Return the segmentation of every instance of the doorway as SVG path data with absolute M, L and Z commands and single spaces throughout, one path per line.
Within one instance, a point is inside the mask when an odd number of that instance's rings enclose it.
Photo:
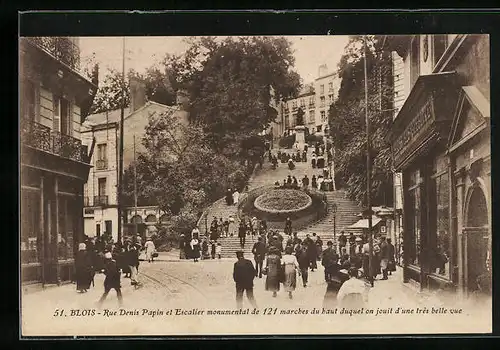
M 473 188 L 468 202 L 466 216 L 466 226 L 463 230 L 465 240 L 464 244 L 465 260 L 465 284 L 468 293 L 472 293 L 491 294 L 491 272 L 489 267 L 489 263 L 491 249 L 491 245 L 488 215 L 488 208 L 486 198 L 482 189 L 478 186 Z

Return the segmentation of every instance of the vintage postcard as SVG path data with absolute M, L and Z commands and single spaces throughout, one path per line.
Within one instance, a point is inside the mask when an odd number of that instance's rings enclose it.
M 490 39 L 488 35 L 430 34 L 408 35 L 248 36 L 182 37 L 170 36 L 90 37 L 19 37 L 21 220 L 20 242 L 21 292 L 21 336 L 111 336 L 298 335 L 490 333 L 492 329 L 490 102 Z

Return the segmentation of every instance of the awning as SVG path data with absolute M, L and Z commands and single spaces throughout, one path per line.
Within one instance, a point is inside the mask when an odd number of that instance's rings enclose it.
M 347 227 L 350 228 L 357 228 L 368 229 L 369 227 L 368 219 L 360 219 L 360 220 L 353 224 Z M 382 221 L 383 220 L 377 217 L 372 217 L 372 228 L 374 227 Z

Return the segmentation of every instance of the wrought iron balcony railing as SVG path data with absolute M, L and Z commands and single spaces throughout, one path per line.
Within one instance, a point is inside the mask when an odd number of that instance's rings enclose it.
M 87 162 L 87 153 L 88 147 L 83 145 L 80 140 L 68 135 L 63 134 L 52 130 L 48 127 L 31 120 L 23 119 L 21 122 L 21 142 L 25 145 L 66 158 L 82 162 Z
M 99 196 L 94 196 L 94 206 L 104 206 L 108 205 L 108 196 L 106 195 L 101 195 Z
M 96 160 L 96 169 L 99 170 L 106 170 L 108 166 L 107 160 L 105 159 L 100 159 Z
M 58 60 L 64 63 L 69 66 L 76 71 L 80 71 L 80 48 L 68 37 L 30 37 L 27 39 L 50 54 Z

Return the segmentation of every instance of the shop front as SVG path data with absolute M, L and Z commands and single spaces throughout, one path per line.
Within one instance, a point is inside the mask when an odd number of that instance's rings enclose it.
M 453 117 L 453 109 L 458 91 L 455 72 L 447 72 L 420 76 L 393 124 L 390 136 L 394 162 L 397 171 L 402 172 L 403 202 L 403 282 L 412 282 L 421 289 L 428 288 L 453 289 L 456 278 L 456 250 L 450 228 L 450 165 L 447 160 L 446 146 Z

